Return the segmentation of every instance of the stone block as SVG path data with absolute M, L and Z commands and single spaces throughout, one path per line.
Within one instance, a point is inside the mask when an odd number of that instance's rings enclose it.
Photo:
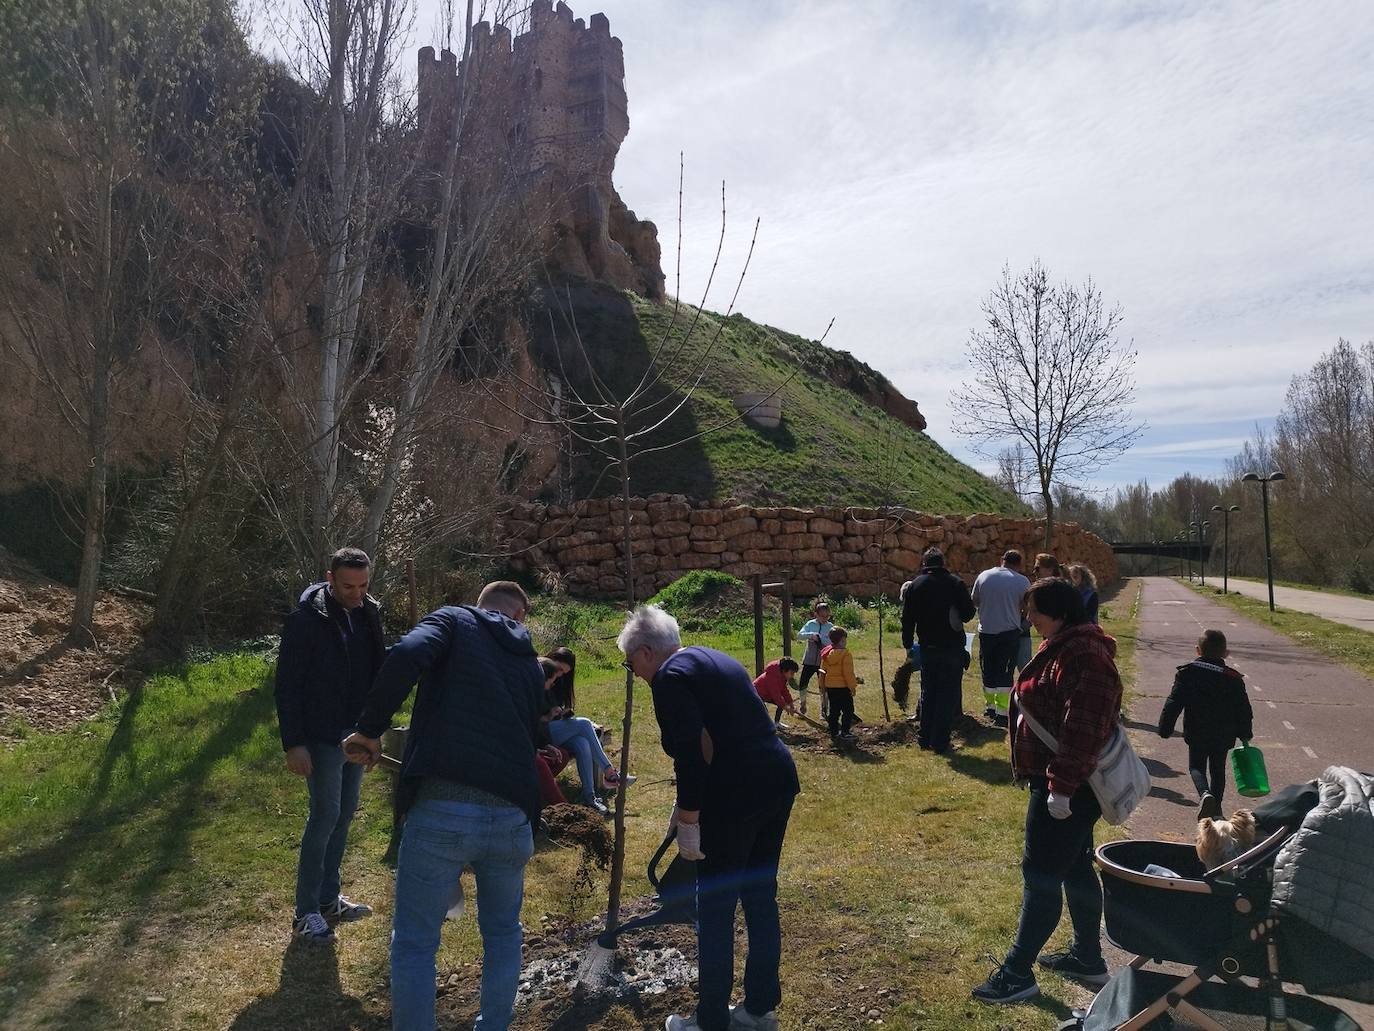
M 772 536 L 776 536 L 782 532 L 782 520 L 775 518 L 761 518 L 759 521 L 759 527 L 762 532 Z
M 685 521 L 675 520 L 666 520 L 664 521 L 656 521 L 653 527 L 654 536 L 658 538 L 685 536 L 689 535 L 692 528 L 690 524 Z
M 717 568 L 720 563 L 718 556 L 694 551 L 689 551 L 678 556 L 677 561 L 680 568 L 687 570 Z
M 691 512 L 688 521 L 694 526 L 720 526 L 724 520 L 721 511 L 716 509 L 698 509 Z
M 813 518 L 809 522 L 809 528 L 811 532 L 821 534 L 825 536 L 841 536 L 845 531 L 844 522 L 837 520 L 818 516 Z
M 722 526 L 722 534 L 725 539 L 732 540 L 746 534 L 752 534 L 758 530 L 758 522 L 752 517 L 742 517 L 725 522 Z
M 780 535 L 774 539 L 774 547 L 798 550 L 805 549 L 824 549 L 824 538 L 818 534 L 802 532 L 793 532 Z
M 694 525 L 690 525 L 689 537 L 693 540 L 699 541 L 712 540 L 721 540 L 720 526 L 716 525 Z
M 728 546 L 725 541 L 713 540 L 694 540 L 692 543 L 692 548 L 694 552 L 719 555 L 724 554 Z
M 884 553 L 885 561 L 890 565 L 906 573 L 916 573 L 921 567 L 921 557 L 919 553 L 903 548 L 895 548 Z
M 818 564 L 828 562 L 831 557 L 830 552 L 823 547 L 798 550 L 793 557 L 795 563 Z
M 781 532 L 784 534 L 793 534 L 806 533 L 808 530 L 808 523 L 806 519 L 783 519 L 781 522 Z
M 664 501 L 662 502 L 649 504 L 647 510 L 650 517 L 656 524 L 665 521 L 685 521 L 689 519 L 692 511 L 691 506 L 684 501 Z
M 759 531 L 726 538 L 731 550 L 742 552 L 751 549 L 770 547 L 774 539 L 772 535 Z

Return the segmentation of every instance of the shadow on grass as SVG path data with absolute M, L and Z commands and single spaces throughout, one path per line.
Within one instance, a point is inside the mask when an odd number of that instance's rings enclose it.
M 292 941 L 283 955 L 279 985 L 272 994 L 255 1000 L 237 1014 L 229 1028 L 233 1031 L 277 1031 L 281 1029 L 340 1028 L 382 1029 L 390 1026 L 386 1017 L 368 1013 L 361 1000 L 344 993 L 339 974 L 337 952 L 332 946 Z
M 155 766 L 157 774 L 143 778 L 138 767 L 138 721 L 146 695 L 142 686 L 129 694 L 96 771 L 93 787 L 75 818 L 60 834 L 33 847 L 13 850 L 0 873 L 0 891 L 6 898 L 31 897 L 36 901 L 13 930 L 24 940 L 45 942 L 58 939 L 63 920 L 92 918 L 95 906 L 74 908 L 72 902 L 86 894 L 98 900 L 109 899 L 125 916 L 116 929 L 89 941 L 80 960 L 97 970 L 140 938 L 145 927 L 159 922 L 178 901 L 174 898 L 159 907 L 168 877 L 191 869 L 190 835 L 198 826 L 215 819 L 214 799 L 205 799 L 206 784 L 217 764 L 238 752 L 260 724 L 271 717 L 274 699 L 264 683 L 262 689 L 240 692 L 236 697 L 207 706 L 197 722 L 216 728 L 205 743 L 182 764 Z M 43 994 L 56 971 L 52 949 L 33 949 L 20 961 L 15 980 L 24 984 L 26 994 Z M 55 1026 L 72 1026 L 91 1017 L 89 997 L 79 995 L 49 1017 Z M 130 835 L 111 830 L 144 814 L 154 814 Z M 112 798 L 115 773 L 124 764 L 129 786 Z
M 1005 786 L 1011 783 L 1010 761 L 1006 758 L 987 758 L 961 751 L 955 751 L 948 755 L 950 768 L 956 772 L 991 785 Z

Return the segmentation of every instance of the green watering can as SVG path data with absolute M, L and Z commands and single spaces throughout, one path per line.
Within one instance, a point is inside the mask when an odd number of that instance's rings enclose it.
M 1264 758 L 1261 751 L 1247 741 L 1231 751 L 1231 765 L 1238 793 L 1247 797 L 1260 797 L 1271 793 Z

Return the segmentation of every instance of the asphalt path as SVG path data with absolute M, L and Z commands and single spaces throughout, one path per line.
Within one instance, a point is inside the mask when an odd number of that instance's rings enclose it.
M 1374 682 L 1167 578 L 1144 578 L 1140 600 L 1137 657 L 1137 689 L 1128 726 L 1136 749 L 1149 768 L 1154 785 L 1151 795 L 1133 816 L 1128 829 L 1131 837 L 1190 841 L 1195 838 L 1198 796 L 1187 771 L 1187 753 L 1179 722 L 1175 736 L 1165 741 L 1157 735 L 1157 721 L 1178 665 L 1193 659 L 1197 640 L 1203 629 L 1219 629 L 1227 635 L 1231 664 L 1245 674 L 1254 714 L 1254 744 L 1264 752 L 1270 784 L 1273 789 L 1313 779 L 1331 764 L 1366 770 L 1374 768 Z M 1364 1027 L 1374 1029 L 1374 1008 L 1333 999 Z M 1254 804 L 1236 794 L 1231 780 L 1223 802 L 1225 813 Z
M 1275 603 L 1278 608 L 1307 613 L 1374 633 L 1374 600 L 1312 590 L 1274 586 Z M 1268 598 L 1267 584 L 1231 578 L 1228 585 L 1232 592 L 1267 602 Z

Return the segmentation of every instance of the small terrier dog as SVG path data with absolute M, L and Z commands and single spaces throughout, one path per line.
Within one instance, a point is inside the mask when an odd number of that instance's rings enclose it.
M 1205 868 L 1210 870 L 1239 856 L 1253 845 L 1257 828 L 1251 810 L 1243 809 L 1233 813 L 1230 820 L 1204 818 L 1199 820 L 1196 842 L 1196 850 Z

